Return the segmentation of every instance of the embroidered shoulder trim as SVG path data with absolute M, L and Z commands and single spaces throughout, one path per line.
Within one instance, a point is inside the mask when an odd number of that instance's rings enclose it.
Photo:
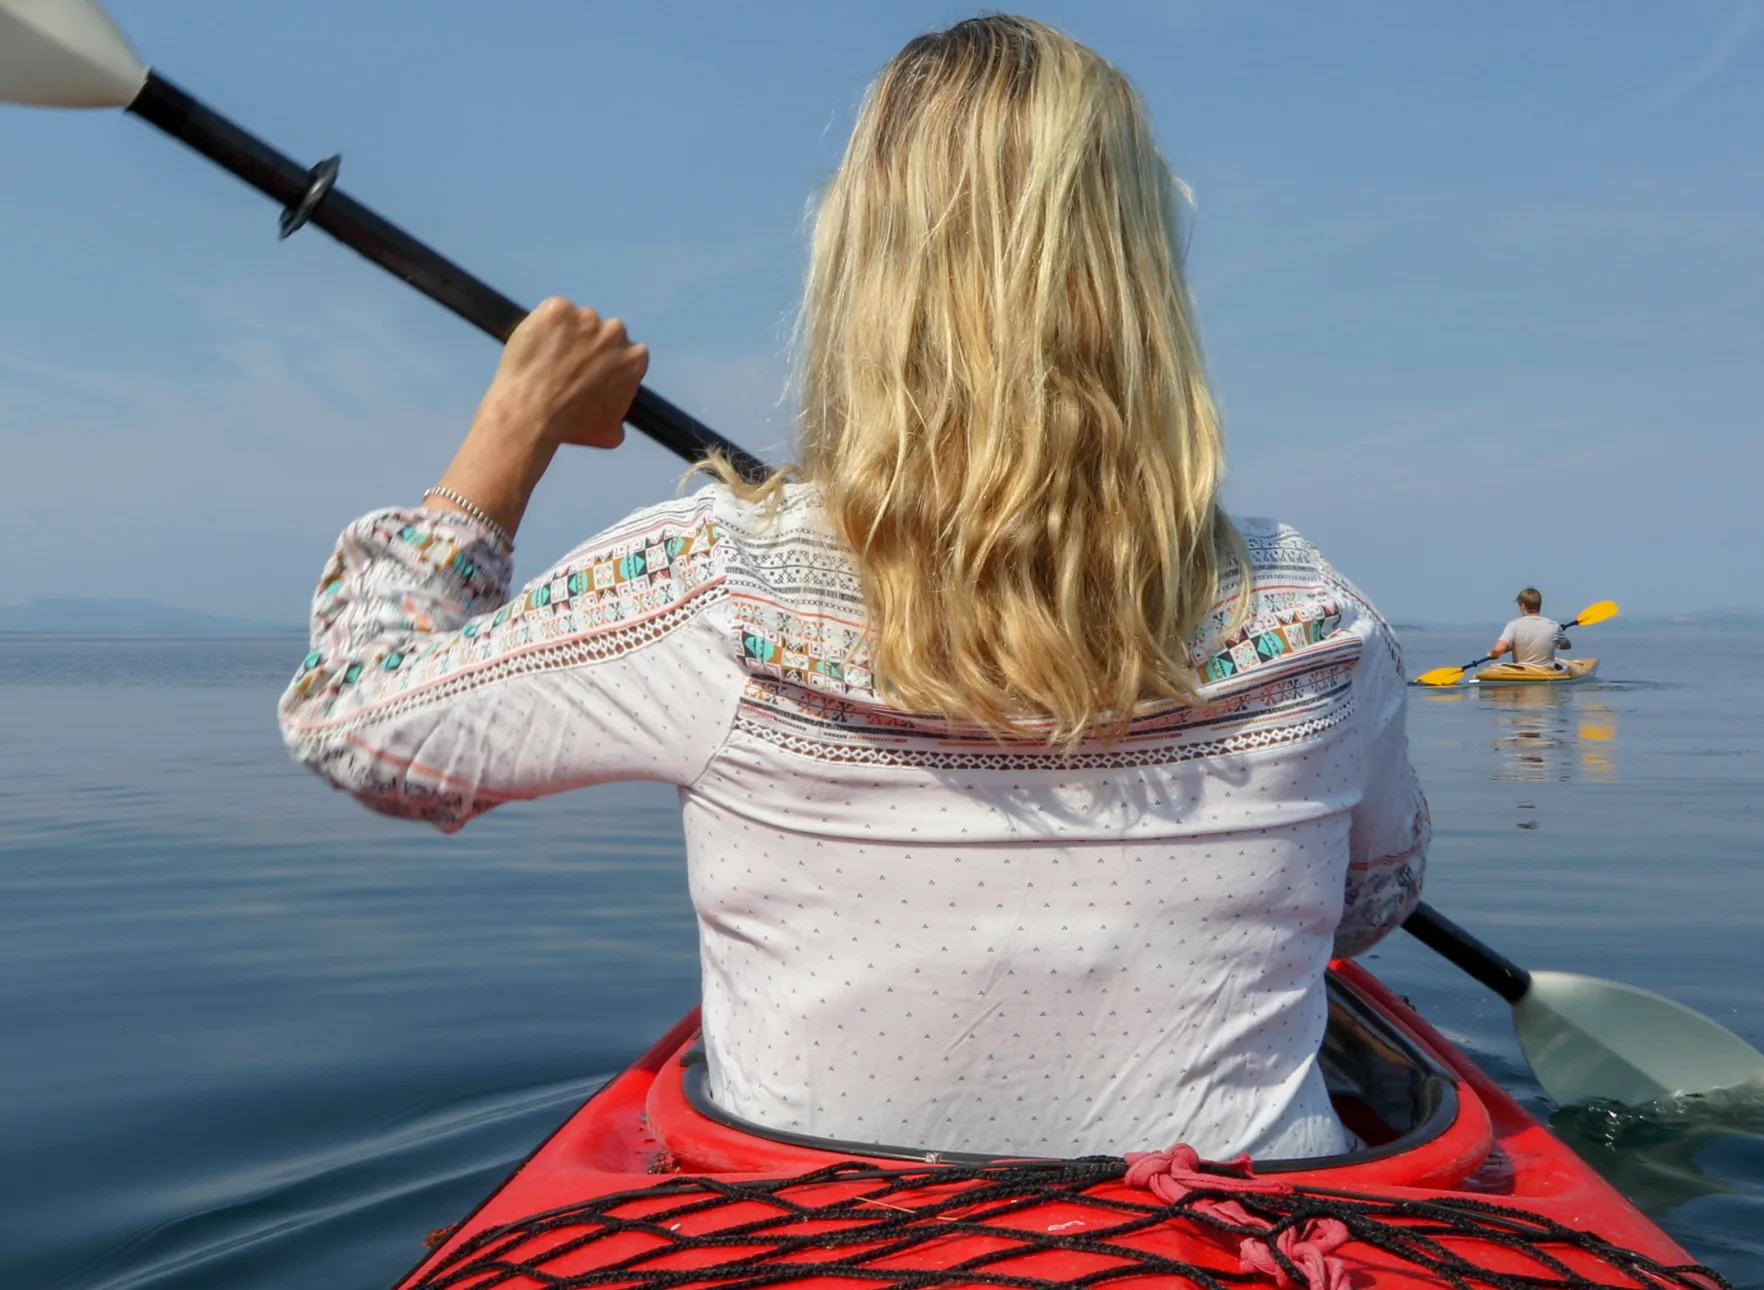
M 1102 769 L 1169 765 L 1219 755 L 1307 740 L 1348 720 L 1354 710 L 1351 675 L 1363 647 L 1357 637 L 1343 637 L 1286 660 L 1249 680 L 1225 686 L 1204 707 L 1161 705 L 1136 718 L 1127 736 L 1114 746 L 1072 753 L 1036 740 L 1000 741 L 983 732 L 952 728 L 940 718 L 909 715 L 767 677 L 751 679 L 738 705 L 736 729 L 795 755 L 831 763 L 939 769 L 1010 770 Z
M 1342 615 L 1339 604 L 1334 599 L 1306 596 L 1284 606 L 1270 604 L 1261 608 L 1236 632 L 1198 666 L 1204 682 L 1217 682 L 1327 640 L 1341 627 Z
M 1360 652 L 1360 638 L 1342 634 L 1342 603 L 1325 592 L 1315 549 L 1292 528 L 1261 521 L 1244 522 L 1254 594 L 1251 619 L 1221 642 L 1231 609 L 1224 601 L 1199 633 L 1191 659 L 1213 692 L 1204 708 L 1168 707 L 1149 717 L 1136 718 L 1128 738 L 1112 749 L 1068 755 L 1031 738 L 1003 745 L 983 732 L 955 730 L 944 719 L 897 712 L 877 697 L 859 577 L 822 517 L 817 492 L 808 485 L 791 485 L 774 512 L 726 500 L 717 510 L 728 536 L 727 580 L 731 602 L 732 649 L 750 678 L 738 708 L 737 729 L 800 755 L 828 761 L 943 768 L 1112 767 L 1161 764 L 1303 738 L 1339 723 L 1349 709 L 1348 675 Z M 1269 669 L 1248 685 L 1225 684 L 1256 668 Z
M 752 507 L 733 508 L 724 521 L 735 553 L 726 566 L 732 602 L 732 644 L 737 658 L 752 675 L 807 687 L 816 691 L 871 700 L 876 699 L 860 582 L 841 544 L 820 521 L 818 498 L 811 488 L 791 484 L 775 513 Z
M 1051 749 L 985 752 L 957 747 L 911 748 L 825 742 L 776 729 L 767 721 L 757 720 L 745 702 L 736 719 L 736 730 L 762 739 L 788 753 L 832 763 L 945 770 L 1008 771 L 1126 769 L 1169 765 L 1304 741 L 1335 727 L 1352 718 L 1352 702 L 1344 702 L 1331 710 L 1288 726 L 1255 729 L 1213 740 L 1193 741 L 1150 748 L 1118 748 L 1063 756 Z
M 324 717 L 299 721 L 292 728 L 301 732 L 356 728 L 452 699 L 464 692 L 521 675 L 613 659 L 660 639 L 724 595 L 724 536 L 711 516 L 710 498 L 701 496 L 688 505 L 677 502 L 649 509 L 581 547 L 501 607 L 467 622 L 458 631 L 417 638 L 414 648 L 383 647 L 339 670 L 327 667 L 323 649 L 309 655 L 293 688 L 305 703 L 317 692 L 334 700 L 317 708 Z

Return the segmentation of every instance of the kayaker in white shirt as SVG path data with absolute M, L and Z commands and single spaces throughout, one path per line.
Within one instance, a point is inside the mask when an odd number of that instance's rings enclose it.
M 537 482 L 562 444 L 614 448 L 648 357 L 617 322 L 553 298 L 516 329 L 457 457 L 422 504 L 373 512 L 347 527 L 318 585 L 309 651 L 280 705 L 292 754 L 373 809 L 454 829 L 499 804 L 621 778 L 678 785 L 701 949 L 708 1092 L 725 1111 L 776 1130 L 927 1150 L 1066 1156 L 1191 1145 L 1208 1156 L 1313 1157 L 1348 1146 L 1318 1067 L 1330 956 L 1359 954 L 1397 926 L 1419 898 L 1430 825 L 1403 731 L 1407 691 L 1396 638 L 1369 602 L 1291 527 L 1221 510 L 1222 438 L 1182 277 L 1180 199 L 1136 92 L 1097 54 L 1037 23 L 993 15 L 914 40 L 878 74 L 816 217 L 801 322 L 799 464 L 757 489 L 724 472 L 700 492 L 633 513 L 509 596 L 512 537 Z
M 1488 653 L 1490 660 L 1497 660 L 1511 651 L 1515 664 L 1559 669 L 1556 650 L 1571 648 L 1571 643 L 1559 623 L 1541 615 L 1542 595 L 1536 588 L 1526 587 L 1514 600 L 1522 615 L 1507 624 Z

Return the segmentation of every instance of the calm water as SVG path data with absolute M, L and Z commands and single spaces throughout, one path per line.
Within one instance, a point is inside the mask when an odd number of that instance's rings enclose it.
M 148 642 L 0 638 L 0 1286 L 53 1287 L 383 1287 L 415 1259 L 426 1231 L 457 1219 L 587 1093 L 690 1005 L 695 995 L 694 945 L 672 794 L 654 786 L 617 787 L 501 810 L 452 839 L 369 815 L 285 761 L 273 726 L 272 701 L 302 648 L 297 641 Z M 1576 632 L 1603 655 L 1603 683 L 1560 692 L 1416 692 L 1409 728 L 1437 825 L 1429 898 L 1523 962 L 1616 977 L 1681 998 L 1764 1046 L 1764 884 L 1757 877 L 1764 823 L 1764 636 Z M 1502 1004 L 1401 936 L 1374 952 L 1375 966 L 1698 1255 L 1742 1285 L 1764 1289 L 1764 1113 L 1752 1106 L 1682 1108 L 1641 1117 L 1600 1107 L 1555 1111 L 1525 1076 Z M 1469 658 L 1489 639 L 1416 631 L 1407 640 L 1412 671 Z

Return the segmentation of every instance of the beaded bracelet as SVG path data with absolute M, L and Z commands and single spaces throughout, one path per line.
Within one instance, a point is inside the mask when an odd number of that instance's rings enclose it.
M 506 547 L 514 547 L 513 535 L 479 506 L 458 492 L 444 486 L 433 486 L 424 491 L 423 497 L 425 501 L 431 496 L 437 496 L 450 502 L 468 517 L 486 528 Z

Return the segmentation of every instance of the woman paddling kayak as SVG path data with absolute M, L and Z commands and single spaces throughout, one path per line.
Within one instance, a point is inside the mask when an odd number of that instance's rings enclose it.
M 803 1134 L 940 1149 L 1068 1157 L 1190 1144 L 1210 1157 L 1326 1155 L 1348 1145 L 1318 1070 L 1328 958 L 1363 951 L 1400 922 L 1419 895 L 1429 824 L 1404 739 L 1405 691 L 1395 639 L 1370 604 L 1291 528 L 1221 511 L 1222 442 L 1182 278 L 1177 184 L 1156 150 L 1141 100 L 1116 70 L 1083 46 L 1024 19 L 988 16 L 910 42 L 877 76 L 816 219 L 802 318 L 800 465 L 756 488 L 727 471 L 691 496 L 635 511 L 508 597 L 513 539 L 531 491 L 562 444 L 612 448 L 648 358 L 618 322 L 552 299 L 516 330 L 456 459 L 419 505 L 372 512 L 345 529 L 314 599 L 312 648 L 280 706 L 293 755 L 374 809 L 454 829 L 501 803 L 619 779 L 659 779 L 680 787 L 703 969 L 703 1027 L 710 1099 L 743 1120 Z

